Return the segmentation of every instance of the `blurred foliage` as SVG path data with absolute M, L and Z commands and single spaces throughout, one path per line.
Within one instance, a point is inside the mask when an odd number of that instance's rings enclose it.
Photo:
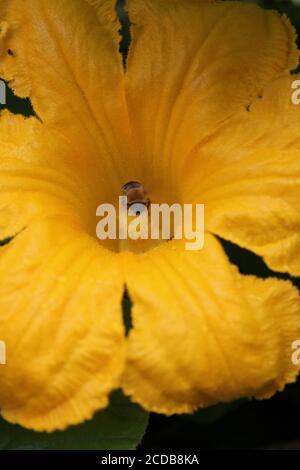
M 118 391 L 113 394 L 111 398 L 111 403 L 109 407 L 103 411 L 98 412 L 93 419 L 77 426 L 71 426 L 65 431 L 57 431 L 53 433 L 39 433 L 27 430 L 17 425 L 10 424 L 0 418 L 0 450 L 79 450 L 134 450 L 140 442 L 145 432 L 148 422 L 148 414 L 139 407 L 131 402 Z

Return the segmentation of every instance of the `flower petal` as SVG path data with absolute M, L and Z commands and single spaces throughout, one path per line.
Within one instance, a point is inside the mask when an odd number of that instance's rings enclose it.
M 144 166 L 145 175 L 152 171 L 154 178 L 170 181 L 183 176 L 178 171 L 178 166 L 200 142 L 210 137 L 223 122 L 239 110 L 244 109 L 261 91 L 275 77 L 296 67 L 299 55 L 295 43 L 295 32 L 286 19 L 273 12 L 264 10 L 253 4 L 237 2 L 206 2 L 167 0 L 128 0 L 129 16 L 132 22 L 132 42 L 128 59 L 128 71 L 126 77 L 126 86 L 129 111 L 141 152 L 141 162 Z
M 101 196 L 101 175 L 97 175 L 90 161 L 80 155 L 61 137 L 55 132 L 50 130 L 35 118 L 26 119 L 21 116 L 13 115 L 8 112 L 3 112 L 0 116 L 0 142 L 1 146 L 0 157 L 0 240 L 17 233 L 34 221 L 42 219 L 51 215 L 63 215 L 70 220 L 77 220 L 88 232 L 95 232 L 95 219 L 96 195 Z
M 0 249 L 0 336 L 7 346 L 7 364 L 0 369 L 0 406 L 3 417 L 9 421 L 39 431 L 51 431 L 55 429 L 64 429 L 67 425 L 79 423 L 91 417 L 95 411 L 107 406 L 109 392 L 118 386 L 120 374 L 123 368 L 126 351 L 121 311 L 121 303 L 123 292 L 123 282 L 113 253 L 100 248 L 97 241 L 68 224 L 61 218 L 53 217 L 40 223 L 35 223 L 18 235 L 11 243 Z
M 292 342 L 300 336 L 300 299 L 297 290 L 289 282 L 272 279 L 263 280 L 250 276 L 241 276 L 228 261 L 220 245 L 212 236 L 208 235 L 204 249 L 198 253 L 184 251 L 180 244 L 172 242 L 138 258 L 127 259 L 127 287 L 133 302 L 133 328 L 130 334 L 127 366 L 122 381 L 125 392 L 148 410 L 166 414 L 190 412 L 199 407 L 213 404 L 219 401 L 230 401 L 244 396 L 268 397 L 296 378 L 299 367 L 293 365 L 291 360 Z
M 0 75 L 7 79 L 17 95 L 31 98 L 34 109 L 43 122 L 62 133 L 80 151 L 99 159 L 104 170 L 121 171 L 121 157 L 128 152 L 130 133 L 124 93 L 124 78 L 122 60 L 118 50 L 119 36 L 117 32 L 119 28 L 113 0 L 104 0 L 98 3 L 95 11 L 94 1 L 78 0 L 0 0 L 0 5 L 5 27 L 0 38 Z
M 267 264 L 274 270 L 289 272 L 294 275 L 300 275 L 300 136 L 299 132 L 300 108 L 292 103 L 291 98 L 292 91 L 291 85 L 295 77 L 280 77 L 264 90 L 262 97 L 253 101 L 249 112 L 243 110 L 225 122 L 210 140 L 202 144 L 180 170 L 184 175 L 183 190 L 189 194 L 192 200 L 198 200 L 206 205 L 206 229 L 251 250 L 264 257 Z

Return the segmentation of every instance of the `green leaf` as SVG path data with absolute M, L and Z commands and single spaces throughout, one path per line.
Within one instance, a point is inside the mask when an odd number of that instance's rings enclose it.
M 27 117 L 36 115 L 35 114 L 32 105 L 29 99 L 27 97 L 26 99 L 20 98 L 15 95 L 7 84 L 6 89 L 6 98 L 7 100 L 6 105 L 0 105 L 0 111 L 4 109 L 8 109 L 11 113 L 18 114 L 20 114 Z
M 131 450 L 135 449 L 142 439 L 148 424 L 148 414 L 138 406 L 134 404 L 119 391 L 112 393 L 110 406 L 105 410 L 97 413 L 93 419 L 77 426 L 73 426 L 64 431 L 58 431 L 51 433 L 40 433 L 27 430 L 17 425 L 12 425 L 1 419 L 0 420 L 0 450 L 21 450 L 25 449 L 48 450 Z
M 204 426 L 212 424 L 220 420 L 228 414 L 238 409 L 246 401 L 245 399 L 241 399 L 236 401 L 225 403 L 220 403 L 206 408 L 200 409 L 192 415 L 187 415 L 189 420 L 195 422 Z

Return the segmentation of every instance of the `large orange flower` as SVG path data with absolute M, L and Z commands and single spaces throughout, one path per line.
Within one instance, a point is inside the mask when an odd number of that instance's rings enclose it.
M 229 262 L 215 234 L 260 254 L 272 269 L 300 276 L 300 108 L 291 103 L 291 71 L 299 62 L 294 31 L 285 18 L 250 4 L 167 0 L 128 0 L 128 11 L 132 26 L 132 41 L 125 71 L 119 51 L 119 25 L 113 0 L 0 0 L 0 75 L 8 80 L 17 95 L 30 98 L 38 118 L 25 119 L 3 111 L 0 118 L 0 239 L 15 236 L 10 243 L 0 248 L 0 339 L 7 343 L 7 366 L 0 366 L 0 406 L 2 415 L 8 420 L 36 430 L 55 430 L 84 420 L 107 405 L 110 392 L 119 387 L 148 410 L 169 414 L 191 412 L 196 408 L 245 396 L 268 397 L 295 379 L 299 368 L 291 363 L 291 343 L 300 337 L 300 302 L 297 290 L 289 282 L 241 275 Z M 133 179 L 142 182 L 152 201 L 206 204 L 206 247 L 198 252 L 186 252 L 182 241 L 165 242 L 155 247 L 148 241 L 137 254 L 134 247 L 99 241 L 95 236 L 96 208 L 101 202 L 116 202 L 123 184 Z M 127 339 L 124 330 L 121 304 L 125 285 L 132 300 L 133 327 Z

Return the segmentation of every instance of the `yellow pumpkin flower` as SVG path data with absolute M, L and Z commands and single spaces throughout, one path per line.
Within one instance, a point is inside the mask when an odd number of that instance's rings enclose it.
M 0 248 L 0 337 L 7 345 L 7 365 L 0 365 L 0 407 L 3 418 L 32 429 L 50 431 L 83 421 L 107 405 L 110 392 L 118 387 L 147 410 L 168 414 L 191 412 L 200 407 L 244 397 L 266 398 L 295 380 L 300 368 L 291 362 L 292 342 L 300 338 L 300 301 L 297 289 L 288 281 L 244 276 L 229 262 L 216 234 L 260 255 L 271 269 L 300 276 L 300 108 L 291 103 L 292 70 L 297 66 L 299 54 L 295 44 L 295 32 L 285 17 L 250 4 L 188 0 L 128 0 L 132 40 L 125 68 L 120 53 L 120 28 L 114 0 L 0 0 L 0 74 L 20 97 L 29 97 L 38 117 L 27 118 L 2 111 L 0 121 L 0 240 L 13 236 L 11 242 Z M 185 251 L 183 241 L 175 240 L 155 245 L 149 240 L 137 254 L 133 247 L 99 241 L 95 235 L 96 207 L 103 202 L 116 203 L 123 184 L 132 180 L 141 182 L 154 202 L 205 203 L 205 247 L 197 252 Z M 125 285 L 132 301 L 133 327 L 126 338 L 122 316 L 122 301 Z

